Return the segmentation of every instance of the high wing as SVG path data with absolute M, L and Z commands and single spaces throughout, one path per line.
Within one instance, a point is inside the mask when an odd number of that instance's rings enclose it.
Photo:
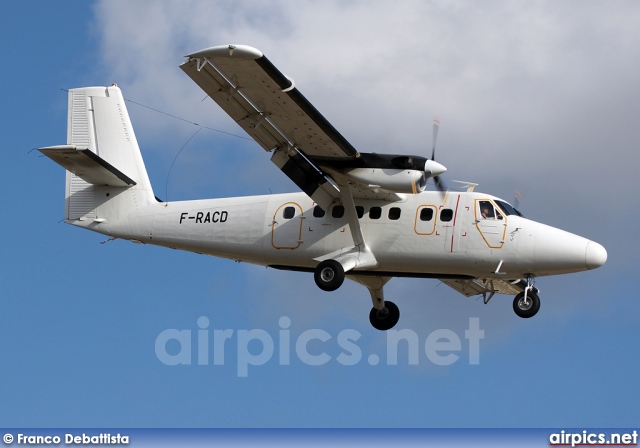
M 314 107 L 295 87 L 292 81 L 284 75 L 258 50 L 245 46 L 219 46 L 200 51 L 189 55 L 190 60 L 181 65 L 182 69 L 251 136 L 268 152 L 276 147 L 288 144 L 294 146 L 299 145 L 307 157 L 313 158 L 317 157 L 339 159 L 350 159 L 358 156 L 356 150 Z M 266 126 L 260 125 L 266 120 Z
M 315 108 L 295 87 L 292 81 L 284 75 L 260 52 L 253 48 L 239 45 L 213 47 L 189 55 L 189 60 L 181 65 L 181 69 L 188 75 L 232 118 L 266 151 L 274 151 L 272 161 L 306 193 L 325 209 L 339 195 L 339 191 L 327 179 L 325 173 L 312 163 L 311 158 L 320 158 L 330 160 L 349 160 L 357 158 L 358 152 Z
M 284 75 L 257 49 L 240 45 L 227 45 L 208 48 L 188 55 L 188 61 L 179 66 L 191 78 L 266 151 L 273 152 L 271 159 L 299 188 L 325 209 L 338 199 L 344 201 L 343 185 L 350 184 L 350 196 L 357 198 L 374 198 L 397 201 L 400 193 L 418 193 L 424 189 L 427 177 L 435 176 L 447 169 L 425 157 L 382 154 L 359 153 L 317 110 L 295 87 L 293 81 Z

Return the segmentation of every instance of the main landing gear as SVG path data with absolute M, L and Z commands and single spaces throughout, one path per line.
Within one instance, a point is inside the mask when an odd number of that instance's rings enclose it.
M 372 308 L 369 315 L 370 322 L 374 328 L 383 331 L 393 328 L 397 324 L 400 315 L 398 307 L 393 302 L 385 301 L 385 306 L 381 309 Z
M 356 271 L 349 271 L 350 279 L 357 282 L 368 288 L 374 306 L 372 308 L 369 314 L 369 320 L 373 327 L 379 330 L 384 331 L 391 329 L 397 324 L 400 314 L 398 307 L 392 302 L 384 300 L 383 286 L 391 277 L 365 276 L 358 275 Z M 343 284 L 345 277 L 345 273 L 344 268 L 340 262 L 332 259 L 321 261 L 314 270 L 314 279 L 318 287 L 325 291 L 335 291 Z
M 315 269 L 314 274 L 314 279 L 318 287 L 323 290 L 330 292 L 338 289 L 342 284 L 344 282 L 345 274 L 343 266 L 337 261 L 332 259 L 328 259 L 319 263 Z

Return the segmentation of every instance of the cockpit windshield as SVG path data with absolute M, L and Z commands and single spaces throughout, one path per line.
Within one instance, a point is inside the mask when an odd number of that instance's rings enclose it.
M 519 211 L 509 204 L 503 201 L 497 200 L 495 201 L 500 208 L 507 216 L 510 215 L 516 215 L 522 217 L 524 217 Z

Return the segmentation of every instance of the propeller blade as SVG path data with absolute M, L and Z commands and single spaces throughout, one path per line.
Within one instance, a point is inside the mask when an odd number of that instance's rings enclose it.
M 433 121 L 433 133 L 432 150 L 431 159 L 426 161 L 425 166 L 425 173 L 432 177 L 438 190 L 442 193 L 443 201 L 448 190 L 444 183 L 440 177 L 447 169 L 439 163 L 435 162 L 435 151 L 440 122 L 439 118 L 435 117 Z
M 438 132 L 440 123 L 439 118 L 435 117 L 433 123 L 433 134 L 432 151 L 431 160 L 435 160 L 435 150 L 437 139 Z
M 521 199 L 521 195 L 519 191 L 516 191 L 515 194 L 513 206 L 514 208 L 518 209 L 520 204 Z

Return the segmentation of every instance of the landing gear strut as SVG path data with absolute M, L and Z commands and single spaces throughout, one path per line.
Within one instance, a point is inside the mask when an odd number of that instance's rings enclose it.
M 385 301 L 385 305 L 383 309 L 372 308 L 369 316 L 370 322 L 374 328 L 383 331 L 389 330 L 397 324 L 400 315 L 398 307 L 393 302 Z
M 398 307 L 392 302 L 384 300 L 383 286 L 390 280 L 390 277 L 364 276 L 360 276 L 353 271 L 349 271 L 349 278 L 354 281 L 367 287 L 370 293 L 373 305 L 369 315 L 370 322 L 374 328 L 383 331 L 389 330 L 395 326 L 399 320 L 400 314 Z M 318 287 L 325 291 L 333 291 L 339 288 L 345 280 L 345 271 L 343 265 L 339 262 L 332 259 L 321 261 L 314 270 L 314 279 Z
M 318 287 L 323 290 L 329 292 L 338 289 L 342 284 L 344 282 L 345 274 L 343 266 L 337 261 L 332 259 L 326 260 L 319 263 L 315 269 L 314 274 L 314 279 Z

